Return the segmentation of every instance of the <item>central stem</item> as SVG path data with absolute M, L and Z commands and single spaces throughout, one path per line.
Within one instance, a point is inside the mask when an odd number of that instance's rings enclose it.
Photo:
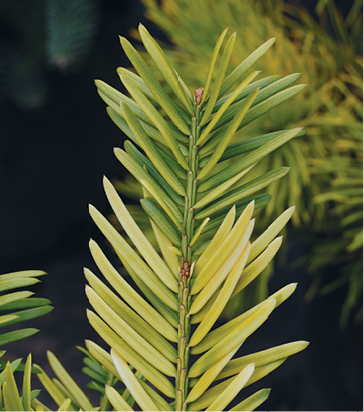
M 197 184 L 196 180 L 198 165 L 198 149 L 196 145 L 200 132 L 200 125 L 201 97 L 204 90 L 200 88 L 195 91 L 194 115 L 192 118 L 188 162 L 190 170 L 187 173 L 187 194 L 185 198 L 184 233 L 182 237 L 182 253 L 178 294 L 178 309 L 179 313 L 178 336 L 178 348 L 175 407 L 175 411 L 186 411 L 187 405 L 186 400 L 188 393 L 188 384 L 189 354 L 190 348 L 189 344 L 190 336 L 190 316 L 189 312 L 191 299 L 190 292 L 190 280 L 192 249 L 190 245 L 194 232 L 194 210 L 193 206 L 196 200 Z

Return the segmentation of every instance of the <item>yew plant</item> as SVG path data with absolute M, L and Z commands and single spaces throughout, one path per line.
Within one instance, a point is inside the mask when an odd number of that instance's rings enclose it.
M 215 47 L 205 84 L 192 92 L 179 76 L 160 47 L 144 27 L 140 25 L 139 32 L 145 48 L 164 79 L 163 86 L 153 75 L 151 70 L 136 50 L 125 38 L 121 38 L 121 44 L 135 71 L 119 68 L 117 73 L 131 98 L 99 80 L 95 81 L 99 94 L 106 103 L 109 116 L 130 139 L 125 141 L 124 149 L 115 148 L 115 156 L 143 187 L 141 204 L 150 222 L 159 249 L 155 249 L 131 215 L 111 182 L 104 177 L 105 192 L 114 213 L 123 229 L 122 234 L 94 207 L 90 205 L 90 214 L 120 260 L 121 265 L 115 267 L 95 240 L 90 240 L 90 250 L 103 279 L 85 268 L 86 291 L 92 310 L 87 311 L 88 321 L 107 344 L 108 350 L 86 339 L 85 373 L 93 379 L 88 386 L 101 392 L 100 404 L 94 407 L 53 354 L 48 354 L 50 365 L 57 377 L 53 380 L 36 364 L 37 376 L 61 410 L 96 410 L 191 411 L 196 410 L 225 411 L 243 388 L 261 379 L 279 366 L 291 355 L 303 350 L 309 344 L 304 341 L 292 342 L 240 357 L 234 357 L 247 338 L 264 323 L 272 312 L 294 292 L 296 284 L 292 283 L 275 292 L 267 299 L 219 327 L 214 326 L 228 302 L 260 274 L 276 254 L 282 243 L 279 233 L 291 217 L 295 207 L 288 208 L 259 236 L 253 235 L 255 210 L 265 206 L 271 198 L 261 190 L 288 173 L 289 167 L 281 167 L 249 181 L 249 171 L 268 154 L 294 137 L 304 134 L 301 128 L 273 132 L 245 140 L 234 142 L 234 133 L 271 109 L 298 94 L 306 85 L 292 86 L 280 91 L 267 87 L 277 76 L 270 76 L 257 80 L 259 72 L 249 72 L 251 67 L 274 43 L 274 39 L 269 40 L 250 55 L 230 73 L 226 73 L 236 34 L 226 39 L 227 29 L 222 33 Z M 5 408 L 48 410 L 39 400 L 37 391 L 30 391 L 31 361 L 29 356 L 25 369 L 22 399 L 17 389 L 9 363 L 5 370 L 4 396 Z M 229 410 L 253 410 L 267 399 L 270 389 L 262 388 Z M 123 266 L 131 277 L 123 277 L 118 269 Z
M 235 132 L 272 108 L 299 93 L 305 85 L 294 86 L 281 93 L 266 93 L 264 88 L 272 79 L 254 80 L 260 72 L 247 73 L 256 60 L 274 43 L 274 39 L 269 40 L 248 57 L 228 76 L 226 72 L 236 35 L 231 34 L 220 54 L 227 30 L 222 33 L 216 45 L 205 84 L 192 93 L 169 62 L 162 50 L 144 27 L 140 25 L 139 33 L 146 49 L 165 81 L 165 88 L 156 80 L 147 64 L 125 38 L 121 38 L 122 47 L 138 74 L 120 67 L 117 73 L 132 98 L 127 97 L 101 81 L 96 82 L 100 95 L 107 104 L 110 117 L 130 139 L 124 143 L 125 150 L 115 149 L 116 156 L 124 166 L 142 185 L 144 194 L 141 204 L 149 218 L 162 255 L 158 254 L 135 222 L 110 182 L 104 179 L 106 195 L 123 229 L 137 249 L 137 253 L 93 206 L 90 210 L 91 216 L 112 246 L 144 297 L 131 288 L 112 266 L 98 245 L 92 241 L 90 247 L 96 263 L 105 277 L 132 309 L 120 305 L 118 298 L 90 272 L 85 272 L 90 284 L 86 293 L 95 312 L 88 313 L 90 323 L 112 348 L 109 360 L 142 410 L 224 410 L 243 387 L 261 378 L 275 368 L 289 355 L 303 349 L 307 342 L 295 342 L 244 357 L 231 360 L 242 344 L 295 289 L 295 284 L 288 285 L 263 302 L 217 329 L 212 329 L 228 301 L 254 279 L 275 255 L 282 241 L 277 235 L 293 213 L 293 208 L 288 209 L 252 244 L 250 240 L 254 226 L 253 211 L 269 202 L 269 195 L 255 193 L 286 174 L 289 168 L 283 167 L 251 181 L 244 180 L 243 176 L 259 161 L 272 151 L 303 132 L 300 128 L 276 132 L 231 144 Z M 236 410 L 250 410 L 265 400 L 269 391 L 263 389 L 245 400 Z M 143 382 L 142 376 L 167 397 L 167 401 Z M 209 233 L 202 244 L 198 241 L 203 233 Z M 131 371 L 130 364 L 140 373 L 140 378 Z M 190 362 L 190 355 L 199 355 L 195 362 Z M 217 380 L 222 382 L 210 389 L 210 385 Z

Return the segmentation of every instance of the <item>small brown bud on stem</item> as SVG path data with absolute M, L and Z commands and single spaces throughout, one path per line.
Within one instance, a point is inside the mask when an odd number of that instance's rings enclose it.
M 195 101 L 198 106 L 201 103 L 203 94 L 204 93 L 204 89 L 202 87 L 198 87 L 200 88 L 196 89 L 194 93 L 195 97 Z

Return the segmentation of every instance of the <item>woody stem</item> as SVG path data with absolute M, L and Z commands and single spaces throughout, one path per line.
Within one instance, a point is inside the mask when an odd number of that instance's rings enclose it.
M 192 263 L 191 259 L 192 255 L 192 247 L 189 246 L 194 234 L 194 210 L 193 205 L 195 204 L 197 188 L 198 150 L 196 145 L 200 132 L 200 117 L 201 106 L 197 98 L 194 105 L 194 115 L 192 119 L 188 161 L 190 170 L 187 173 L 187 194 L 185 198 L 184 232 L 182 239 L 182 254 L 178 295 L 179 312 L 177 360 L 177 372 L 175 390 L 176 394 L 175 399 L 175 411 L 186 411 L 187 407 L 186 401 L 188 394 L 188 380 L 189 360 L 190 318 L 189 312 L 190 300 L 190 270 Z

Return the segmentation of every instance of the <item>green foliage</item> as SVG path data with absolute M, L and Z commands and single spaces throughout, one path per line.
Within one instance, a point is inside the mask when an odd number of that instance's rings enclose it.
M 56 377 L 51 380 L 43 369 L 36 365 L 41 371 L 37 376 L 42 384 L 53 399 L 60 408 L 64 407 L 68 404 L 66 408 L 70 410 L 94 410 L 87 397 L 70 375 L 68 373 L 53 353 L 48 351 L 47 355 L 49 363 Z M 35 407 L 39 406 L 39 401 L 34 400 Z
M 1 382 L 2 384 L 2 394 L 0 394 L 0 405 L 4 405 L 6 411 L 27 411 L 31 410 L 31 398 L 34 393 L 32 394 L 30 390 L 31 361 L 31 355 L 29 355 L 26 363 L 24 375 L 24 379 L 22 389 L 22 397 L 20 397 L 16 383 L 14 377 L 12 367 L 8 361 L 4 372 L 5 374 L 5 381 Z
M 88 312 L 89 322 L 111 348 L 111 356 L 90 342 L 87 349 L 104 367 L 121 379 L 142 410 L 194 410 L 198 409 L 223 410 L 243 387 L 263 377 L 281 364 L 286 357 L 281 346 L 272 350 L 273 357 L 260 362 L 258 354 L 252 355 L 250 362 L 239 361 L 235 370 L 223 376 L 219 373 L 231 365 L 230 360 L 242 344 L 295 289 L 295 285 L 288 286 L 226 325 L 223 332 L 211 329 L 229 300 L 257 277 L 276 253 L 282 242 L 282 238 L 275 238 L 294 211 L 288 210 L 253 243 L 249 241 L 254 225 L 253 213 L 259 204 L 262 189 L 288 172 L 284 167 L 252 179 L 249 172 L 259 161 L 288 141 L 303 133 L 300 128 L 255 137 L 235 151 L 231 144 L 235 132 L 301 91 L 305 86 L 289 86 L 300 77 L 295 76 L 262 93 L 257 84 L 246 90 L 258 72 L 245 76 L 250 67 L 274 42 L 269 40 L 227 76 L 226 73 L 236 36 L 230 36 L 220 54 L 225 31 L 215 49 L 210 69 L 219 61 L 218 75 L 213 83 L 208 75 L 206 89 L 199 88 L 193 94 L 170 64 L 164 53 L 144 27 L 140 26 L 139 32 L 150 58 L 168 86 L 163 89 L 150 68 L 127 40 L 122 38 L 120 43 L 139 75 L 124 69 L 118 69 L 119 76 L 133 100 L 100 81 L 96 81 L 99 93 L 108 106 L 108 113 L 117 126 L 132 140 L 124 143 L 125 150 L 115 149 L 115 155 L 143 187 L 142 206 L 149 218 L 160 253 L 159 255 L 132 217 L 111 183 L 105 177 L 104 188 L 116 218 L 129 239 L 129 244 L 109 222 L 91 205 L 90 215 L 113 247 L 122 264 L 140 290 L 133 289 L 112 265 L 102 250 L 94 241 L 89 242 L 91 253 L 98 267 L 115 292 L 86 268 L 85 274 L 90 286 L 85 289 L 93 310 Z M 131 410 L 132 406 L 113 389 L 107 388 L 106 393 L 112 404 L 124 410 Z M 261 391 L 245 402 L 257 405 L 266 399 L 268 391 Z M 166 397 L 162 397 L 131 371 L 130 365 Z M 297 341 L 287 356 L 303 349 L 308 343 Z M 212 382 L 229 377 L 214 390 L 207 390 Z M 193 364 L 189 360 L 190 354 L 201 354 Z M 168 377 L 176 379 L 174 386 Z M 173 100 L 165 90 L 174 94 Z M 198 325 L 194 331 L 192 324 Z
M 18 289 L 30 286 L 40 282 L 39 277 L 45 275 L 44 271 L 28 271 L 16 272 L 0 275 L 0 311 L 5 314 L 0 315 L 0 328 L 4 328 L 45 315 L 54 309 L 48 299 L 30 297 L 35 293 L 29 291 L 17 290 Z M 41 371 L 31 365 L 31 355 L 29 355 L 26 364 L 21 363 L 22 359 L 17 359 L 11 362 L 6 362 L 0 359 L 0 369 L 3 370 L 0 374 L 0 406 L 4 405 L 6 411 L 26 411 L 31 410 L 30 405 L 31 401 L 39 394 L 39 391 L 30 391 L 30 385 L 31 373 L 38 373 Z M 29 337 L 38 332 L 38 330 L 33 328 L 27 328 L 23 329 L 16 329 L 0 334 L 0 348 L 15 341 Z M 24 377 L 22 389 L 22 397 L 20 397 L 13 375 L 14 371 L 24 372 Z M 0 350 L 0 358 L 7 352 L 4 350 Z
M 13 373 L 16 369 L 16 362 L 6 364 L 5 370 L 0 376 L 0 406 L 3 405 L 5 411 L 29 411 L 33 410 L 44 411 L 49 411 L 51 410 L 37 399 L 41 390 L 31 390 L 31 384 L 32 372 L 36 372 L 38 378 L 59 407 L 57 411 L 76 410 L 94 410 L 87 397 L 52 353 L 48 352 L 48 358 L 50 366 L 57 377 L 51 380 L 48 376 L 39 366 L 33 367 L 31 353 L 28 357 L 25 365 L 23 377 L 21 395 L 19 390 Z
M 37 278 L 46 274 L 40 271 L 24 271 L 5 274 L 0 275 L 0 311 L 5 313 L 0 318 L 0 328 L 2 328 L 38 317 L 50 312 L 53 308 L 50 304 L 50 300 L 39 298 L 30 298 L 35 293 L 28 291 L 19 291 L 8 293 L 8 291 L 32 285 L 41 281 Z M 32 335 L 39 331 L 31 327 L 26 329 L 15 330 L 0 334 L 0 348 L 7 344 Z

